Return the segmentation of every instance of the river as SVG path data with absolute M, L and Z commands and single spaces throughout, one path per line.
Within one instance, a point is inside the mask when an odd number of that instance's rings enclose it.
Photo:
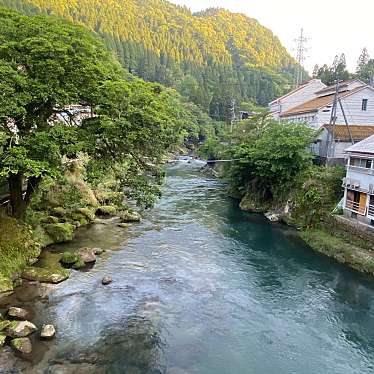
M 374 281 L 315 253 L 303 243 L 291 229 L 268 223 L 262 216 L 241 212 L 235 202 L 226 197 L 222 182 L 203 175 L 195 163 L 168 167 L 164 195 L 155 208 L 147 213 L 142 223 L 122 229 L 113 223 L 95 225 L 79 232 L 75 241 L 60 247 L 61 251 L 90 245 L 110 249 L 89 272 L 73 271 L 71 278 L 53 289 L 48 298 L 34 301 L 30 304 L 35 314 L 34 322 L 40 325 L 45 322 L 54 323 L 58 331 L 56 339 L 37 348 L 38 353 L 23 371 L 28 373 L 131 374 L 151 373 L 190 374 L 374 374 Z M 107 275 L 113 276 L 113 283 L 106 287 L 101 285 L 101 278 Z

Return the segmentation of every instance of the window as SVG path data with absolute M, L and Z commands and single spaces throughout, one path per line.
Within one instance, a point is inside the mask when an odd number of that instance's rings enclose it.
M 368 99 L 363 99 L 362 102 L 362 111 L 367 111 L 368 101 Z
M 362 168 L 371 169 L 373 161 L 374 160 L 369 159 L 357 158 L 351 157 L 350 162 L 350 166 L 358 167 Z

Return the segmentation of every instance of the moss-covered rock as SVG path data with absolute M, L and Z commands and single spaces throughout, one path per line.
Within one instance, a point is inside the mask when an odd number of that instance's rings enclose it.
M 11 321 L 9 325 L 5 330 L 5 334 L 10 337 L 19 338 L 28 336 L 36 331 L 37 331 L 37 327 L 32 323 L 28 321 Z
M 116 215 L 117 211 L 117 210 L 116 206 L 110 205 L 106 205 L 104 206 L 100 206 L 96 211 L 96 215 L 101 216 L 112 216 Z
M 30 354 L 32 351 L 32 345 L 30 339 L 26 338 L 16 338 L 11 341 L 11 347 L 18 352 L 22 353 L 23 354 Z
M 89 263 L 93 263 L 96 262 L 96 258 L 95 249 L 91 248 L 80 248 L 77 252 L 78 256 L 82 259 L 82 261 L 89 264 Z
M 0 321 L 0 332 L 4 331 L 10 324 L 11 322 L 7 320 L 3 320 L 5 321 Z
M 73 269 L 78 270 L 86 267 L 86 264 L 83 260 L 83 259 L 79 257 L 77 261 L 74 263 L 73 268 Z
M 18 278 L 14 280 L 13 284 L 13 288 L 16 288 L 22 286 L 23 282 L 21 278 Z
M 56 207 L 52 209 L 53 213 L 58 217 L 65 218 L 67 215 L 68 214 L 68 210 L 62 207 Z
M 39 221 L 42 223 L 47 224 L 55 224 L 59 222 L 59 218 L 54 216 L 48 216 L 43 218 Z
M 263 205 L 265 204 L 261 204 L 254 199 L 251 193 L 247 193 L 242 199 L 240 203 L 240 208 L 244 211 L 246 211 L 256 213 L 265 213 L 268 209 L 270 207 Z
M 136 212 L 128 210 L 129 211 L 124 211 L 120 212 L 119 216 L 120 216 L 122 224 L 123 223 L 129 223 L 136 222 L 140 222 L 141 218 L 140 214 Z
M 85 215 L 78 213 L 72 213 L 71 218 L 72 222 L 73 220 L 74 225 L 79 227 L 82 226 L 88 225 L 89 222 L 88 221 Z
M 93 208 L 78 208 L 77 210 L 76 208 L 76 213 L 78 213 L 82 215 L 87 221 L 91 223 L 94 222 L 95 218 L 95 209 Z
M 60 223 L 56 224 L 49 224 L 44 226 L 45 229 L 49 237 L 56 243 L 61 243 L 73 240 L 74 232 L 74 227 L 72 224 L 68 223 Z
M 78 261 L 79 257 L 75 253 L 67 251 L 68 252 L 64 252 L 61 257 L 60 262 L 65 265 L 70 266 L 74 264 Z
M 121 192 L 106 191 L 100 190 L 95 190 L 94 192 L 97 200 L 98 200 L 100 204 L 104 205 L 119 204 L 123 201 L 125 195 Z
M 11 279 L 10 278 L 2 277 L 0 273 L 0 295 L 9 293 L 13 291 L 13 283 Z
M 52 269 L 54 268 L 29 267 L 28 267 L 23 270 L 22 275 L 23 278 L 32 281 L 37 281 L 47 283 L 59 283 L 69 278 L 71 272 L 67 269 L 59 268 Z

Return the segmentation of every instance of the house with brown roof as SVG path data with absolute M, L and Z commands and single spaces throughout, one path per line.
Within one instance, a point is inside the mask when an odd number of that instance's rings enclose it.
M 374 133 L 374 88 L 357 79 L 340 83 L 337 97 L 340 103 L 337 107 L 335 119 L 335 126 L 328 126 L 332 122 L 332 113 L 336 89 L 335 85 L 321 88 L 314 93 L 315 97 L 290 108 L 280 114 L 279 118 L 284 120 L 308 124 L 313 128 L 321 131 L 319 138 L 312 146 L 313 152 L 318 156 L 324 159 L 340 160 L 340 162 L 344 162 L 345 156 L 344 151 L 348 146 L 364 139 Z M 345 118 L 348 122 L 349 126 L 346 125 Z
M 273 101 L 269 105 L 269 110 L 274 118 L 279 119 L 283 113 L 312 99 L 316 98 L 316 92 L 317 92 L 327 87 L 320 79 L 311 79 L 279 98 Z
M 343 82 L 339 89 L 338 98 L 342 102 L 343 109 L 338 105 L 336 116 L 336 124 L 345 124 L 343 110 L 349 123 L 353 125 L 374 125 L 374 88 L 358 80 L 354 80 L 349 82 Z M 308 123 L 312 128 L 319 129 L 324 125 L 330 123 L 336 88 L 335 86 L 331 86 L 316 92 L 316 97 L 292 108 L 282 113 L 280 117 L 285 120 L 291 121 Z

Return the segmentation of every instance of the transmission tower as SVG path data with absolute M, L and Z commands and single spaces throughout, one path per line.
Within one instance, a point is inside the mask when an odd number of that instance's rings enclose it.
M 298 63 L 297 69 L 296 69 L 294 78 L 294 82 L 296 87 L 300 85 L 302 83 L 303 79 L 303 65 L 305 61 L 306 57 L 305 54 L 308 50 L 306 46 L 308 40 L 304 35 L 304 31 L 302 27 L 300 34 L 300 35 L 296 40 L 295 38 L 295 43 L 297 43 L 296 52 L 296 59 Z

